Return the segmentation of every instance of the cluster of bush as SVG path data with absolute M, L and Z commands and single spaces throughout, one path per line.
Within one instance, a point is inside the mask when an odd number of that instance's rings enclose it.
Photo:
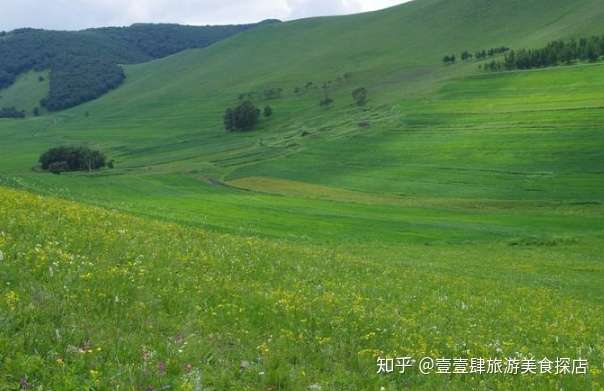
M 18 110 L 14 107 L 5 107 L 0 109 L 0 118 L 25 118 L 26 115 L 24 111 L 20 111 Z
M 322 107 L 329 108 L 334 103 L 334 99 L 330 95 L 331 90 L 352 79 L 352 74 L 347 72 L 338 76 L 334 79 L 318 84 L 312 81 L 308 81 L 303 87 L 298 86 L 293 88 L 293 93 L 298 96 L 311 91 L 322 90 L 322 96 L 318 103 Z M 225 127 L 228 131 L 235 130 L 247 130 L 252 129 L 257 121 L 253 119 L 254 115 L 252 109 L 241 103 L 237 109 L 228 108 L 224 118 Z M 261 92 L 249 92 L 239 94 L 238 98 L 240 102 L 251 102 L 256 99 L 262 99 L 269 100 L 282 98 L 284 89 L 275 87 L 273 88 L 268 88 Z M 357 105 L 362 106 L 367 102 L 368 94 L 366 88 L 357 88 L 352 93 L 353 99 Z M 260 114 L 256 116 L 259 118 Z
M 477 51 L 474 55 L 474 56 L 477 60 L 481 60 L 498 55 L 503 54 L 512 50 L 508 47 L 502 46 L 503 47 L 492 48 L 487 50 Z M 469 59 L 473 56 L 469 55 L 467 59 Z M 466 53 L 470 54 L 466 50 L 465 54 Z M 462 59 L 464 59 L 463 56 L 463 52 L 462 55 Z
M 226 132 L 239 131 L 249 131 L 254 129 L 257 125 L 260 119 L 262 112 L 266 118 L 273 116 L 273 110 L 270 106 L 266 106 L 263 111 L 263 112 L 258 108 L 249 100 L 245 100 L 239 104 L 234 108 L 228 108 L 225 113 L 224 118 L 224 124 Z
M 481 68 L 490 71 L 497 71 L 540 68 L 562 65 L 569 65 L 578 61 L 597 62 L 604 54 L 604 35 L 602 36 L 594 36 L 590 38 L 573 39 L 565 41 L 561 40 L 550 42 L 546 47 L 538 49 L 523 49 L 515 51 L 513 50 L 506 54 L 504 59 L 499 61 L 490 61 Z
M 363 106 L 367 103 L 368 99 L 368 92 L 366 88 L 360 87 L 352 91 L 352 96 L 354 103 L 358 106 Z M 329 94 L 326 88 L 323 98 L 320 101 L 320 107 L 329 107 L 335 102 L 329 95 Z
M 281 98 L 283 90 L 281 89 L 283 88 L 269 88 L 271 89 L 267 89 L 263 92 L 265 100 L 266 99 L 277 99 Z
M 283 88 L 268 88 L 261 92 L 262 93 L 253 91 L 246 93 L 239 94 L 238 100 L 240 101 L 258 99 L 270 100 L 282 98 Z
M 258 123 L 262 113 L 268 118 L 274 113 L 270 106 L 266 106 L 263 112 L 252 103 L 254 98 L 263 98 L 267 100 L 281 98 L 283 92 L 283 88 L 270 88 L 264 90 L 262 95 L 255 92 L 241 93 L 238 98 L 240 103 L 235 108 L 227 108 L 223 118 L 224 126 L 227 132 L 238 131 L 249 131 L 254 129 Z M 334 99 L 330 96 L 330 92 L 333 86 L 350 80 L 353 76 L 349 73 L 345 73 L 334 81 L 330 81 L 324 82 L 321 86 L 323 94 L 318 104 L 322 107 L 328 108 L 334 103 Z M 357 88 L 352 91 L 352 97 L 355 104 L 359 106 L 364 106 L 368 100 L 368 92 L 366 88 Z M 295 87 L 293 93 L 298 95 L 305 91 L 320 89 L 314 82 L 310 81 L 305 84 L 304 90 L 300 87 Z
M 107 166 L 113 169 L 113 161 L 107 162 L 106 156 L 100 151 L 91 149 L 84 146 L 63 146 L 50 149 L 41 155 L 39 159 L 39 163 L 43 169 L 56 174 L 63 172 L 74 171 L 93 171 Z
M 48 31 L 36 29 L 20 29 L 4 34 L 0 42 L 0 89 L 7 87 L 14 83 L 19 74 L 32 70 L 50 70 L 50 93 L 40 104 L 52 111 L 65 109 L 96 98 L 121 84 L 125 77 L 123 70 L 118 64 L 129 64 L 143 62 L 162 57 L 190 48 L 203 47 L 257 25 L 221 26 L 184 26 L 165 24 L 138 24 L 130 27 L 93 29 L 82 31 Z M 275 21 L 262 22 L 271 23 Z
M 352 74 L 347 72 L 343 74 L 336 77 L 335 81 L 330 80 L 322 84 L 321 89 L 327 89 L 331 88 L 335 84 L 341 84 L 350 81 L 352 78 Z M 316 84 L 312 81 L 308 81 L 302 88 L 298 86 L 294 88 L 294 94 L 298 95 L 311 90 L 318 89 L 320 84 Z

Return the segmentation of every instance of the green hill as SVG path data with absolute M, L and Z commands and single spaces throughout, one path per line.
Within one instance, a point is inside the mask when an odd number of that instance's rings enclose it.
M 602 35 L 602 0 L 517 0 L 418 0 L 386 10 L 358 15 L 307 19 L 258 27 L 200 49 L 189 50 L 161 59 L 124 67 L 126 82 L 97 100 L 62 112 L 21 120 L 0 119 L 0 185 L 75 200 L 78 204 L 6 189 L 2 192 L 0 249 L 11 259 L 0 270 L 14 284 L 0 292 L 12 317 L 0 319 L 23 340 L 2 337 L 0 347 L 10 370 L 3 380 L 14 386 L 24 372 L 63 388 L 86 381 L 93 388 L 191 386 L 190 370 L 201 375 L 203 387 L 286 389 L 453 389 L 597 389 L 604 383 L 602 333 L 604 221 L 604 63 L 496 73 L 481 72 L 476 60 L 443 65 L 442 56 L 505 46 L 515 49 L 538 48 L 553 40 Z M 375 376 L 376 357 L 404 354 L 446 357 L 583 357 L 592 363 L 588 376 Z M 85 144 L 104 151 L 116 166 L 93 173 L 47 174 L 36 168 L 38 156 L 51 146 Z M 275 112 L 250 133 L 226 133 L 223 124 L 224 111 L 249 94 L 260 109 L 269 104 Z M 46 277 L 51 255 L 76 254 L 87 262 L 66 265 L 59 280 Z M 64 354 L 28 337 L 83 328 L 86 319 L 88 335 L 73 333 L 60 341 Z M 352 90 L 365 87 L 370 100 L 362 108 L 353 103 Z M 105 356 L 67 356 L 88 346 L 109 351 Z M 192 347 L 181 356 L 170 341 L 183 334 Z M 158 354 L 151 362 L 141 358 L 142 346 Z M 327 93 L 335 101 L 329 109 L 318 105 Z M 129 373 L 106 383 L 103 374 Z M 31 321 L 36 305 L 49 310 Z M 280 89 L 281 97 L 269 98 L 263 92 Z M 33 267 L 35 283 L 23 285 Z M 166 363 L 166 373 L 148 370 Z M 64 285 L 74 287 L 71 295 L 61 290 Z
M 96 98 L 121 84 L 124 78 L 120 64 L 138 63 L 164 57 L 186 49 L 206 47 L 220 40 L 257 26 L 259 24 L 223 26 L 184 26 L 169 24 L 136 24 L 129 27 L 117 27 L 93 29 L 81 31 L 50 31 L 26 28 L 4 33 L 0 36 L 0 89 L 11 86 L 20 74 L 31 70 L 42 71 L 50 71 L 50 89 L 47 95 L 42 97 L 37 103 L 52 111 L 68 108 Z M 270 19 L 259 25 L 276 22 Z
M 254 209 L 248 193 L 211 183 L 244 178 L 270 177 L 350 190 L 416 200 L 420 207 L 428 200 L 456 204 L 457 200 L 582 202 L 601 201 L 602 190 L 598 183 L 600 138 L 599 133 L 602 74 L 600 66 L 582 66 L 521 73 L 479 75 L 477 61 L 445 66 L 440 62 L 443 54 L 505 45 L 514 48 L 540 46 L 552 39 L 584 36 L 600 32 L 597 23 L 586 23 L 604 12 L 597 1 L 583 0 L 580 7 L 563 2 L 496 2 L 481 0 L 458 2 L 423 0 L 373 13 L 341 17 L 318 18 L 264 26 L 199 50 L 191 50 L 161 60 L 126 67 L 127 83 L 101 99 L 53 117 L 27 122 L 6 122 L 2 126 L 7 153 L 2 164 L 4 173 L 25 178 L 29 186 L 41 189 L 60 189 L 73 197 L 113 205 L 119 201 L 138 211 L 227 229 L 283 235 L 286 231 L 295 236 L 312 236 L 295 219 L 283 229 L 281 212 L 291 213 L 289 201 L 280 202 L 275 214 L 243 221 L 237 217 Z M 29 172 L 41 152 L 52 145 L 82 142 L 97 145 L 115 159 L 118 169 L 92 177 L 76 175 L 58 178 Z M 225 108 L 236 103 L 239 94 L 257 91 L 256 104 L 274 106 L 275 117 L 261 122 L 260 130 L 246 134 L 224 134 L 222 116 Z M 393 238 L 402 237 L 447 240 L 449 233 L 441 234 L 442 222 L 427 223 L 422 217 L 410 232 L 401 232 L 382 221 L 382 211 L 370 206 L 366 217 Z M 336 239 L 343 232 L 357 232 L 355 205 L 342 205 L 344 218 L 329 223 Z M 319 107 L 321 88 L 303 88 L 310 82 L 319 87 L 328 81 L 335 104 L 330 110 Z M 211 217 L 217 206 L 207 203 L 207 191 L 230 200 L 225 207 L 233 212 Z M 369 89 L 369 105 L 364 108 L 354 107 L 350 93 L 357 86 Z M 283 88 L 281 99 L 266 100 L 260 96 L 267 88 Z M 310 209 L 296 209 L 304 221 L 325 221 Z M 515 229 L 500 229 L 495 219 L 488 231 L 518 235 Z M 474 238 L 468 231 L 462 235 L 453 223 L 457 238 Z M 253 216 L 264 216 L 263 200 Z M 271 193 L 274 189 L 254 186 L 254 190 Z M 407 210 L 395 209 L 407 220 Z M 186 194 L 190 204 L 178 198 Z

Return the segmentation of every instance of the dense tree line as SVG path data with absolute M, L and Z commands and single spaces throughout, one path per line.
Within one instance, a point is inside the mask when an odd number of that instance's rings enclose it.
M 594 36 L 590 38 L 573 39 L 565 41 L 561 40 L 553 41 L 543 48 L 535 49 L 522 49 L 515 51 L 513 50 L 506 54 L 504 59 L 499 61 L 492 61 L 481 67 L 489 71 L 499 71 L 521 69 L 526 69 L 541 68 L 559 65 L 568 65 L 578 61 L 597 62 L 604 53 L 604 35 L 602 36 Z
M 0 118 L 25 118 L 25 113 L 26 112 L 17 110 L 15 107 L 5 107 L 0 109 Z
M 48 109 L 54 111 L 74 106 L 96 98 L 122 83 L 125 76 L 119 64 L 130 64 L 143 62 L 162 57 L 190 48 L 204 47 L 257 25 L 209 26 L 195 27 L 164 24 L 137 24 L 130 27 L 93 29 L 75 32 L 59 31 L 49 31 L 34 29 L 20 29 L 4 34 L 0 42 L 0 89 L 10 86 L 16 79 L 19 74 L 32 70 L 50 70 L 50 93 L 41 103 Z
M 478 60 L 482 60 L 487 58 L 496 56 L 507 52 L 510 51 L 510 48 L 503 46 L 502 47 L 490 48 L 492 49 L 477 51 L 474 55 L 474 57 Z
M 63 146 L 50 149 L 41 155 L 39 159 L 42 169 L 55 173 L 59 173 L 69 171 L 88 171 L 97 170 L 107 165 L 106 157 L 102 152 L 82 146 Z M 109 165 L 113 166 L 112 161 Z
M 460 54 L 459 58 L 463 61 L 468 61 L 474 59 L 481 60 L 499 55 L 508 52 L 510 48 L 504 46 L 480 50 L 473 53 L 467 50 L 465 50 Z M 458 58 L 455 54 L 451 55 L 445 55 L 442 60 L 444 64 L 448 65 L 455 64 Z

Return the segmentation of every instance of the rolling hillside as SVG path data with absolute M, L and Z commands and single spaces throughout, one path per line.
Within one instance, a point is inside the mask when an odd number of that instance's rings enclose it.
M 498 47 L 535 48 L 555 40 L 602 34 L 603 0 L 417 0 L 391 9 L 358 15 L 307 19 L 258 27 L 203 48 L 184 51 L 162 59 L 125 67 L 126 83 L 100 98 L 69 110 L 22 120 L 0 120 L 0 262 L 0 277 L 11 283 L 0 289 L 0 325 L 0 360 L 9 369 L 0 380 L 13 387 L 24 378 L 33 385 L 141 388 L 315 390 L 326 389 L 599 389 L 604 383 L 604 338 L 602 334 L 604 294 L 604 64 L 600 62 L 526 71 L 485 73 L 474 60 L 443 66 L 443 55 Z M 591 366 L 586 376 L 419 376 L 376 376 L 377 357 L 402 355 L 443 357 L 587 358 Z M 117 167 L 93 173 L 47 174 L 36 168 L 39 155 L 51 146 L 83 144 L 104 150 Z M 250 133 L 226 133 L 222 122 L 225 109 L 236 104 L 242 94 L 275 111 Z M 363 108 L 354 104 L 351 94 L 358 87 L 368 88 L 369 102 Z M 335 101 L 329 109 L 318 105 L 326 93 Z M 282 89 L 280 98 L 265 98 L 267 89 Z M 13 95 L 27 96 L 20 87 Z
M 0 88 L 11 87 L 20 76 L 31 71 L 50 72 L 50 87 L 46 94 L 40 97 L 35 105 L 54 111 L 72 107 L 84 102 L 92 100 L 117 87 L 123 82 L 124 76 L 120 64 L 128 64 L 139 63 L 167 56 L 189 48 L 202 48 L 241 32 L 262 25 L 277 22 L 271 19 L 258 24 L 222 26 L 184 26 L 172 24 L 136 24 L 129 27 L 117 27 L 90 29 L 82 31 L 52 31 L 24 28 L 9 32 L 2 32 L 0 36 Z M 19 98 L 6 103 L 19 108 L 23 103 Z M 29 102 L 21 109 L 29 109 Z
M 304 223 L 283 223 L 281 213 L 291 213 L 290 200 L 275 202 L 268 193 L 281 193 L 278 187 L 246 183 L 245 188 L 262 192 L 253 197 L 230 186 L 215 186 L 216 182 L 265 177 L 294 181 L 302 188 L 307 183 L 371 194 L 386 194 L 399 204 L 426 207 L 489 202 L 601 202 L 603 190 L 599 180 L 601 165 L 602 71 L 599 65 L 479 76 L 476 61 L 443 67 L 442 54 L 500 46 L 529 47 L 552 39 L 598 33 L 596 23 L 577 23 L 603 12 L 598 1 L 582 1 L 580 8 L 565 2 L 494 2 L 482 0 L 459 2 L 422 0 L 374 13 L 351 16 L 311 19 L 261 27 L 201 50 L 192 50 L 153 62 L 127 67 L 128 83 L 99 100 L 57 115 L 20 122 L 2 121 L 3 173 L 18 177 L 28 187 L 95 202 L 233 231 L 309 237 L 304 227 L 308 222 L 327 224 L 337 238 L 344 232 L 357 232 L 358 205 L 345 202 L 337 220 L 327 219 L 312 208 L 294 209 Z M 49 146 L 82 142 L 98 145 L 116 159 L 118 169 L 96 176 L 76 175 L 56 177 L 30 172 L 40 153 Z M 276 115 L 250 134 L 224 134 L 221 114 L 241 93 L 260 92 L 268 88 L 284 88 L 283 98 L 256 102 L 274 106 Z M 419 213 L 410 227 L 393 230 L 384 221 L 375 205 L 363 206 L 363 215 L 396 241 L 399 236 L 433 240 L 450 238 L 447 224 Z M 295 95 L 294 89 L 312 82 L 316 86 L 332 80 L 330 92 L 336 103 L 328 111 L 318 106 L 323 91 L 316 87 Z M 499 215 L 486 230 L 502 237 L 520 235 L 514 217 L 503 217 L 513 229 L 499 227 Z M 370 104 L 362 109 L 352 105 L 351 90 L 363 86 L 369 88 Z M 319 200 L 316 208 L 330 215 L 335 199 Z M 473 234 L 452 224 L 455 238 L 474 239 Z M 224 210 L 213 218 L 216 208 L 207 198 L 213 193 Z M 406 209 L 388 206 L 405 220 L 410 219 Z M 445 222 L 458 214 L 455 210 L 441 217 Z M 266 216 L 264 203 L 278 210 Z M 480 217 L 478 232 L 484 232 L 485 217 Z M 350 80 L 338 80 L 347 72 Z M 247 220 L 236 217 L 253 213 Z M 299 201 L 306 204 L 307 193 Z

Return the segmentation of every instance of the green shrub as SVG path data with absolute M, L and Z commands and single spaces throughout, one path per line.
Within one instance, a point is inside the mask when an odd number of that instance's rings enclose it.
M 273 112 L 273 110 L 270 106 L 266 106 L 264 109 L 264 116 L 268 118 L 272 116 Z

